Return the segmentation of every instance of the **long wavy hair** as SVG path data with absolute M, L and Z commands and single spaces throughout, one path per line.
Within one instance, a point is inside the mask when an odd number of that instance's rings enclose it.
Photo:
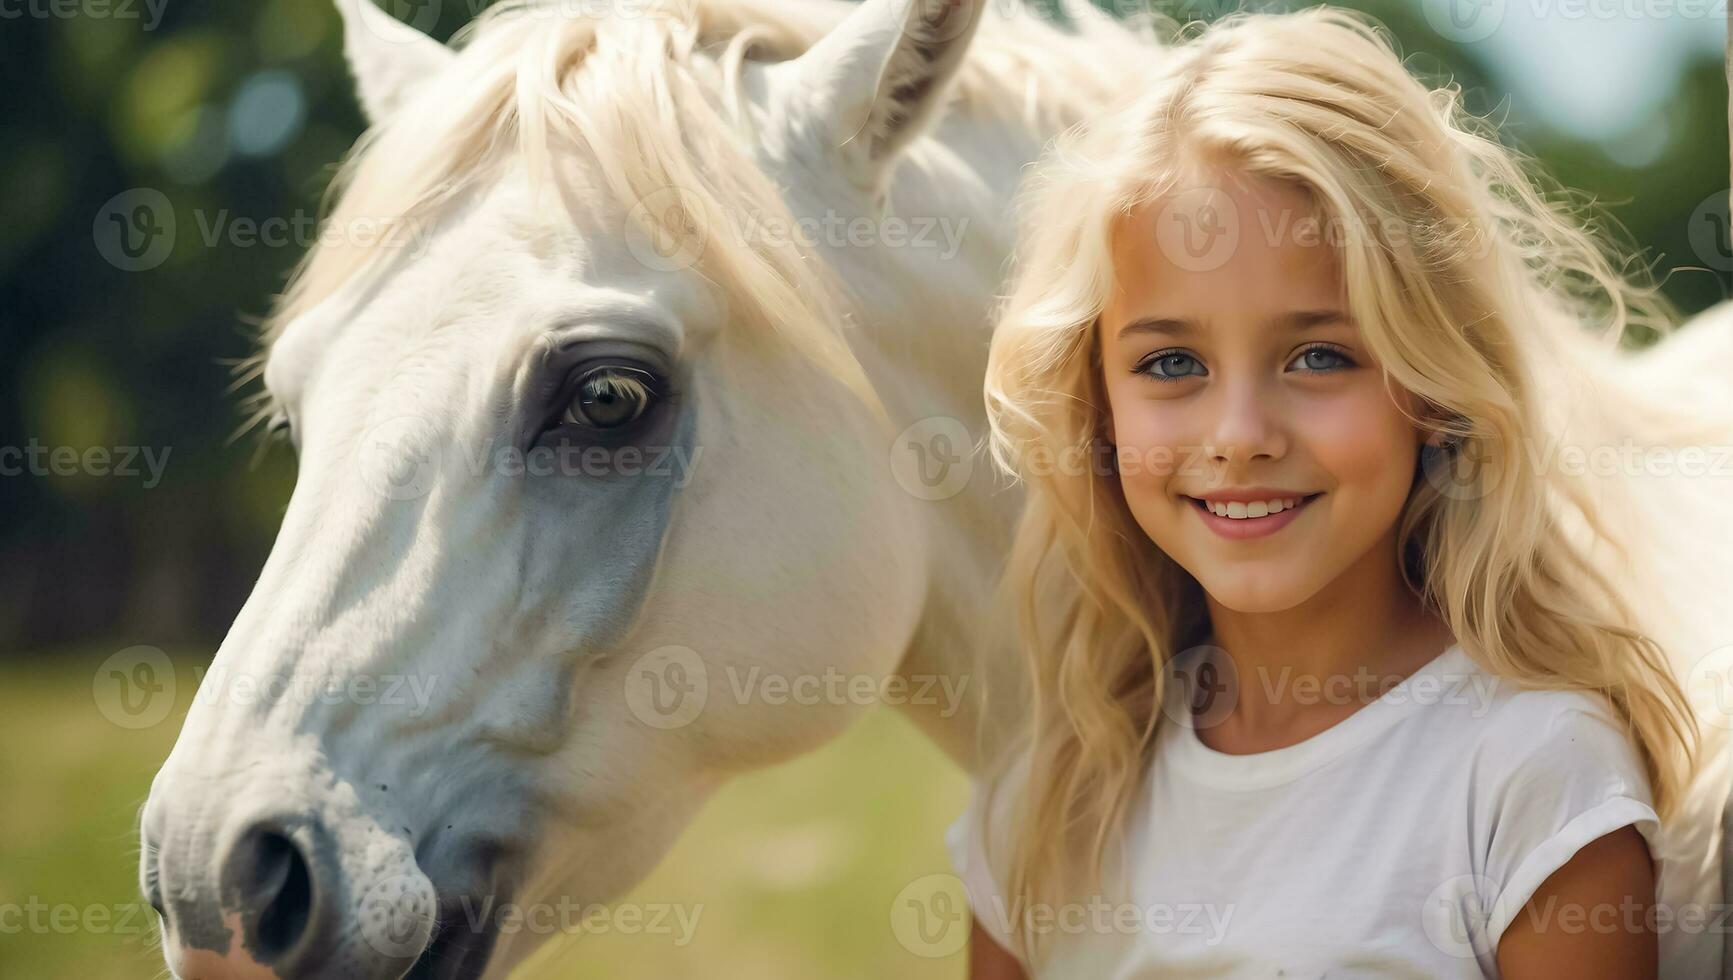
M 1150 541 L 1130 513 L 1112 466 L 1042 466 L 1039 461 L 1101 459 L 1107 413 L 1096 326 L 1113 285 L 1112 233 L 1133 209 L 1159 203 L 1198 162 L 1289 183 L 1306 192 L 1324 228 L 1353 229 L 1337 243 L 1350 309 L 1389 382 L 1417 395 L 1428 410 L 1412 420 L 1430 439 L 1399 522 L 1399 563 L 1408 586 L 1447 623 L 1466 652 L 1488 670 L 1521 686 L 1595 692 L 1623 719 L 1644 761 L 1662 818 L 1676 806 L 1696 763 L 1698 728 L 1666 656 L 1571 533 L 1617 541 L 1594 487 L 1561 468 L 1527 464 L 1525 448 L 1562 431 L 1554 397 L 1572 378 L 1677 319 L 1655 287 L 1638 283 L 1606 228 L 1466 109 L 1454 83 L 1428 84 L 1408 71 L 1384 29 L 1354 13 L 1322 7 L 1284 14 L 1237 13 L 1153 53 L 1154 72 L 1120 109 L 1064 134 L 1026 190 L 1016 274 L 991 346 L 985 389 L 992 459 L 1029 491 L 1004 580 L 1030 670 L 1031 727 L 989 773 L 989 790 L 1012 793 L 1006 894 L 1012 909 L 1055 904 L 1100 888 L 1156 743 L 1168 659 L 1203 640 L 1208 624 L 1200 584 Z M 1025 956 L 1037 955 L 1040 941 L 1025 922 L 1013 935 Z M 1471 462 L 1474 483 L 1456 480 Z

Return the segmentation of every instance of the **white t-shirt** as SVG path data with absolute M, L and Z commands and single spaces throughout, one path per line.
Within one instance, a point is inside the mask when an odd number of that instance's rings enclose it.
M 1523 690 L 1482 670 L 1459 646 L 1454 646 L 1330 729 L 1289 747 L 1244 756 L 1217 752 L 1199 740 L 1182 699 L 1163 714 L 1152 771 L 1130 813 L 1125 851 L 1128 895 L 1099 896 L 1031 914 L 1049 936 L 1037 976 L 1059 978 L 1278 978 L 1497 978 L 1496 943 L 1539 885 L 1587 842 L 1634 823 L 1656 855 L 1659 828 L 1647 779 L 1634 745 L 1599 699 L 1579 692 Z M 1009 931 L 1023 915 L 1007 905 L 978 838 L 976 797 L 945 839 L 982 928 L 1009 950 Z M 1719 935 L 1661 930 L 1663 977 L 1695 980 L 1720 974 Z M 1006 786 L 996 797 L 993 840 L 1004 842 Z M 1621 928 L 1636 912 L 1609 908 Z M 1563 929 L 1573 922 L 1556 909 L 1550 921 Z

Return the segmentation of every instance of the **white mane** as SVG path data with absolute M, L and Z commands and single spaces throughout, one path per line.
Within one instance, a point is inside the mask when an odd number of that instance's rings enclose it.
M 517 164 L 544 185 L 554 148 L 567 140 L 593 155 L 596 184 L 547 197 L 567 205 L 603 194 L 622 210 L 664 188 L 680 188 L 682 203 L 711 228 L 731 214 L 787 215 L 779 194 L 740 146 L 748 123 L 742 111 L 739 78 L 744 61 L 776 62 L 797 57 L 834 27 L 854 5 L 836 0 L 645 0 L 600 17 L 578 16 L 558 1 L 504 0 L 457 34 L 452 66 L 389 120 L 360 139 L 332 186 L 339 199 L 328 220 L 338 228 L 366 222 L 396 228 L 425 220 L 463 191 Z M 1023 7 L 996 12 L 993 2 L 954 87 L 955 109 L 1050 131 L 1072 124 L 1091 110 L 1119 99 L 1132 61 L 1150 58 L 1154 48 L 1082 3 L 1070 15 L 1077 32 L 1065 32 Z M 784 341 L 875 405 L 876 398 L 836 327 L 849 319 L 821 262 L 811 260 L 792 242 L 739 244 L 724 235 L 709 237 L 698 270 L 727 290 L 749 323 Z M 267 346 L 289 324 L 381 257 L 385 250 L 331 235 L 307 254 L 264 330 Z

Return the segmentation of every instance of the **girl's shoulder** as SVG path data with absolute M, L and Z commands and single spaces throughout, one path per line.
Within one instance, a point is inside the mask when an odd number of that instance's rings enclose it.
M 1457 647 L 1445 669 L 1435 673 L 1436 690 L 1409 692 L 1417 702 L 1430 697 L 1436 706 L 1420 713 L 1401 749 L 1423 742 L 1430 751 L 1454 757 L 1465 778 L 1474 815 L 1485 828 L 1501 827 L 1508 836 L 1517 825 L 1545 825 L 1556 831 L 1573 806 L 1580 809 L 1602 801 L 1620 799 L 1649 810 L 1652 806 L 1652 790 L 1634 733 L 1604 696 L 1591 690 L 1537 688 L 1494 674 Z
M 1436 720 L 1458 732 L 1486 777 L 1536 779 L 1559 778 L 1572 770 L 1585 768 L 1592 772 L 1624 776 L 1641 785 L 1630 787 L 1648 799 L 1648 785 L 1635 736 L 1605 696 L 1592 690 L 1535 688 L 1494 674 L 1465 655 L 1459 655 L 1459 690 L 1468 695 L 1455 699 L 1456 711 Z
M 1594 691 L 1535 688 L 1495 675 L 1465 655 L 1457 657 L 1463 689 L 1472 695 L 1452 701 L 1452 710 L 1431 714 L 1424 737 L 1454 738 L 1462 769 L 1475 890 L 1488 914 L 1488 937 L 1495 941 L 1540 885 L 1584 845 L 1625 825 L 1635 825 L 1655 854 L 1660 846 L 1660 829 L 1647 772 L 1634 737 L 1608 700 Z

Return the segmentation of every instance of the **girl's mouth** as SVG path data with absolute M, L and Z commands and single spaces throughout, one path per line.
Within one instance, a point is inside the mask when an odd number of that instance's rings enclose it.
M 1274 497 L 1269 500 L 1251 503 L 1217 501 L 1213 503 L 1196 497 L 1187 497 L 1193 509 L 1210 529 L 1222 537 L 1236 540 L 1266 536 L 1272 534 L 1293 522 L 1317 497 L 1322 496 L 1322 492 L 1283 497 Z

